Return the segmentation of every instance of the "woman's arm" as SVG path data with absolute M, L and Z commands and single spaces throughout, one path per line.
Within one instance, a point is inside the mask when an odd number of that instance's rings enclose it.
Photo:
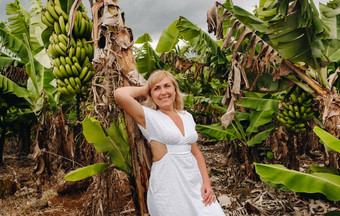
M 114 97 L 116 101 L 119 105 L 122 108 L 131 116 L 134 121 L 140 125 L 145 128 L 146 127 L 145 122 L 145 118 L 143 109 L 141 105 L 135 98 L 148 95 L 147 94 L 147 86 L 137 87 L 128 86 L 126 87 L 119 88 L 114 91 Z
M 196 158 L 201 175 L 203 180 L 203 184 L 201 190 L 202 195 L 203 199 L 203 203 L 206 205 L 211 205 L 211 203 L 216 201 L 216 197 L 212 189 L 206 166 L 205 160 L 202 154 L 197 145 L 197 143 L 195 143 L 191 145 L 191 151 L 195 158 Z

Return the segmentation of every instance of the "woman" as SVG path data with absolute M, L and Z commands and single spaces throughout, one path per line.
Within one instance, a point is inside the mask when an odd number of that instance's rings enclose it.
M 152 165 L 147 196 L 147 202 L 149 213 L 153 216 L 204 216 L 209 215 L 214 216 L 225 215 L 218 203 L 211 186 L 204 158 L 198 147 L 196 142 L 198 137 L 195 127 L 195 123 L 191 114 L 183 110 L 183 99 L 177 83 L 171 73 L 166 71 L 157 71 L 151 74 L 146 85 L 142 87 L 125 87 L 115 90 L 114 95 L 116 101 L 134 120 L 138 125 L 143 134 L 150 144 L 151 148 L 153 164 Z M 142 106 L 135 98 L 142 97 L 146 97 L 145 106 Z

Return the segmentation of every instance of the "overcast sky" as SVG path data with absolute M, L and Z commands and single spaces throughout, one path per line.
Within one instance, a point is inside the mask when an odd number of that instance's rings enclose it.
M 180 16 L 184 16 L 204 30 L 207 30 L 206 14 L 210 6 L 214 4 L 217 0 L 119 0 L 119 4 L 121 8 L 125 13 L 126 26 L 130 27 L 132 29 L 134 36 L 134 40 L 145 33 L 149 33 L 154 41 L 157 41 L 162 31 L 168 27 L 172 22 Z M 233 3 L 251 12 L 252 12 L 256 4 L 258 5 L 259 0 L 233 0 Z M 0 21 L 8 20 L 5 14 L 5 2 L 14 2 L 14 0 L 0 0 L 3 2 L 0 8 Z M 313 0 L 318 8 L 319 2 L 325 3 L 330 2 L 327 0 Z M 88 10 L 90 10 L 88 0 L 82 0 Z M 224 4 L 224 0 L 218 1 Z M 19 0 L 25 2 L 29 0 Z M 46 0 L 41 1 L 46 2 Z

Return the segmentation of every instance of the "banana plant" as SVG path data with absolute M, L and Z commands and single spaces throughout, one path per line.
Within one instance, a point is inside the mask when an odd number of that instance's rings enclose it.
M 136 61 L 139 73 L 140 73 L 147 79 L 152 71 L 163 68 L 164 64 L 160 57 L 157 54 L 151 45 L 152 39 L 149 34 L 145 33 L 145 34 L 141 36 L 136 40 L 135 44 L 142 44 L 141 47 L 137 48 L 135 47 L 137 55 L 136 53 L 135 57 Z
M 99 121 L 88 115 L 82 122 L 83 128 L 83 133 L 87 141 L 92 144 L 99 153 L 106 153 L 114 167 L 125 172 L 130 175 L 132 171 L 132 167 L 130 161 L 129 147 L 128 143 L 127 134 L 125 130 L 124 121 L 119 121 L 122 123 L 118 124 L 114 121 L 113 121 L 109 129 L 106 130 Z M 74 170 L 70 172 L 65 176 L 65 180 L 70 181 L 78 181 L 92 176 L 103 172 L 112 164 L 108 163 L 96 163 L 98 164 L 91 165 Z
M 268 183 L 272 186 L 277 187 L 282 185 L 290 190 L 295 192 L 314 193 L 321 193 L 325 195 L 329 200 L 336 201 L 340 201 L 340 177 L 339 172 L 335 169 L 325 167 L 321 167 L 314 165 L 310 165 L 312 173 L 307 173 L 299 172 L 294 170 L 290 170 L 281 165 L 275 164 L 265 164 L 255 163 L 255 168 L 257 173 L 265 183 Z M 325 146 L 326 150 L 331 151 L 335 151 L 340 153 L 340 140 L 330 134 L 322 129 L 316 126 L 313 130 L 317 135 Z
M 246 112 L 240 112 L 236 111 L 235 117 L 229 126 L 225 130 L 220 124 L 210 125 L 203 125 L 197 124 L 196 129 L 201 133 L 218 140 L 224 140 L 231 141 L 237 139 L 241 141 L 245 144 L 249 146 L 253 146 L 262 142 L 270 133 L 275 127 L 270 123 L 273 115 L 278 108 L 279 100 L 276 98 L 269 95 L 260 94 L 258 93 L 246 92 L 245 97 L 242 98 L 242 103 L 237 105 L 253 110 L 250 114 Z M 227 112 L 226 108 L 220 107 L 220 111 L 223 113 Z
M 58 100 L 55 94 L 55 89 L 53 85 L 53 75 L 50 69 L 50 61 L 47 55 L 42 42 L 41 33 L 45 27 L 41 22 L 40 13 L 42 5 L 40 0 L 33 1 L 29 12 L 27 11 L 19 1 L 16 0 L 12 3 L 8 3 L 6 7 L 7 14 L 9 17 L 8 22 L 0 22 L 0 36 L 3 49 L 0 58 L 1 66 L 5 68 L 11 65 L 16 64 L 22 67 L 29 76 L 26 87 L 19 86 L 3 75 L 0 75 L 0 89 L 2 89 L 3 94 L 12 94 L 25 99 L 37 117 L 39 116 L 45 104 L 45 98 L 48 98 L 51 106 L 55 108 Z

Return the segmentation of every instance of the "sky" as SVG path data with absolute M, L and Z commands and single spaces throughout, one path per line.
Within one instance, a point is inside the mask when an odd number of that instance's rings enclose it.
M 119 0 L 120 8 L 124 11 L 125 15 L 126 26 L 131 28 L 134 36 L 134 40 L 145 33 L 149 33 L 152 39 L 156 42 L 160 36 L 162 31 L 167 28 L 172 22 L 180 16 L 183 16 L 207 32 L 206 14 L 208 10 L 217 0 Z M 259 0 L 233 0 L 234 5 L 237 5 L 246 10 L 252 12 L 256 5 L 258 5 Z M 5 6 L 3 5 L 0 9 L 0 21 L 8 20 L 5 14 Z M 326 4 L 330 0 L 314 0 L 314 2 L 318 8 L 319 2 Z M 84 5 L 90 10 L 89 4 L 89 0 L 83 0 Z M 14 0 L 2 0 L 2 2 L 14 2 Z M 29 1 L 27 0 L 19 0 L 22 2 Z M 224 0 L 218 2 L 224 3 Z M 41 1 L 46 2 L 46 0 Z

